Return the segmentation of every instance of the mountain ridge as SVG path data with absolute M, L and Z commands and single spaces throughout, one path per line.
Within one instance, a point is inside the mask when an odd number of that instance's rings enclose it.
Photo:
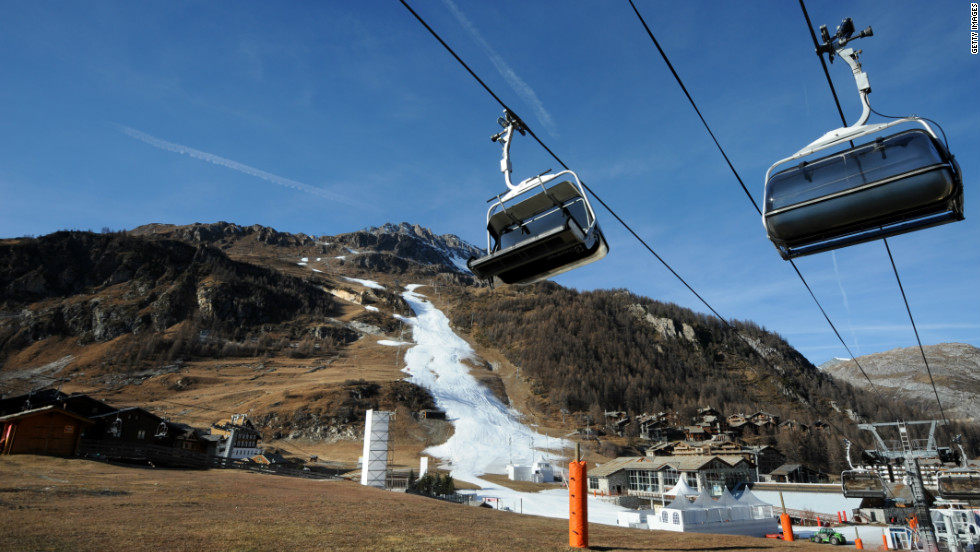
M 770 409 L 786 418 L 852 428 L 855 419 L 879 419 L 896 411 L 912 417 L 921 413 L 913 403 L 889 405 L 819 371 L 777 335 L 746 321 L 729 326 L 709 316 L 620 290 L 579 292 L 548 282 L 526 287 L 489 288 L 465 269 L 465 259 L 482 251 L 453 235 L 440 236 L 418 225 L 391 223 L 333 236 L 291 234 L 264 227 L 219 222 L 184 225 L 148 224 L 127 232 L 100 234 L 69 231 L 31 239 L 0 240 L 0 381 L 37 385 L 29 376 L 39 370 L 66 383 L 85 375 L 86 381 L 111 382 L 114 394 L 164 405 L 171 396 L 199 408 L 227 396 L 227 408 L 249 410 L 269 434 L 295 440 L 329 435 L 331 440 L 353 438 L 367 408 L 409 409 L 426 401 L 417 391 L 389 385 L 402 378 L 396 345 L 404 342 L 403 318 L 412 312 L 397 291 L 407 282 L 435 286 L 436 298 L 458 332 L 481 351 L 473 372 L 504 401 L 541 423 L 565 432 L 565 410 L 581 425 L 603 410 L 676 411 L 684 419 L 703 406 L 740 410 Z M 789 456 L 822 469 L 839 469 L 843 461 L 837 437 L 812 434 L 795 443 L 783 434 L 771 431 L 752 436 L 759 442 L 792 446 Z M 402 419 L 401 433 L 413 442 L 433 444 L 446 429 Z M 166 296 L 174 316 L 161 318 L 154 305 Z M 276 292 L 293 293 L 301 302 L 277 298 Z
M 835 359 L 819 365 L 822 371 L 858 387 L 871 389 L 870 379 L 879 392 L 889 394 L 898 400 L 926 396 L 935 404 L 935 395 L 919 347 L 906 347 L 857 357 L 856 361 L 851 359 Z M 980 348 L 960 343 L 942 343 L 923 347 L 941 402 L 948 417 L 976 422 L 980 420 Z M 868 377 L 861 373 L 862 368 Z

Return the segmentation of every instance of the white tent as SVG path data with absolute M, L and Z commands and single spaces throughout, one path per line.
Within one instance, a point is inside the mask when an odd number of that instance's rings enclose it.
M 757 497 L 756 495 L 746 488 L 738 499 L 737 504 L 742 507 L 747 507 L 751 508 L 751 515 L 752 519 L 764 519 L 773 517 L 773 506 Z
M 687 484 L 684 474 L 680 474 L 677 484 L 669 490 L 664 493 L 665 496 L 672 496 L 679 497 L 699 494 L 696 490 Z

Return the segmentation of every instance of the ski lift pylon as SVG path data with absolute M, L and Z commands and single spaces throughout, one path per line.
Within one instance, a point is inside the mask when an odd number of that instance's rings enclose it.
M 497 278 L 507 284 L 532 284 L 599 260 L 608 253 L 608 245 L 601 231 L 581 181 L 573 171 L 565 170 L 552 174 L 541 174 L 514 185 L 511 181 L 512 168 L 509 151 L 514 131 L 525 134 L 523 123 L 508 111 L 499 121 L 505 129 L 491 139 L 502 143 L 503 155 L 501 165 L 508 191 L 491 199 L 492 204 L 487 213 L 487 255 L 470 259 L 466 265 L 477 277 L 492 281 Z
M 844 47 L 848 41 L 871 35 L 870 27 L 853 38 L 853 24 L 846 18 L 832 41 L 822 26 L 825 44 L 817 51 L 835 53 L 850 65 L 856 81 L 863 107 L 862 115 L 855 125 L 833 130 L 789 157 L 776 162 L 766 173 L 763 222 L 770 239 L 785 259 L 831 250 L 963 219 L 963 188 L 961 171 L 956 161 L 924 118 L 912 116 L 885 123 L 868 125 L 870 83 L 857 58 L 859 53 Z M 913 126 L 903 131 L 892 130 L 899 125 Z M 863 139 L 863 143 L 854 146 L 854 141 Z

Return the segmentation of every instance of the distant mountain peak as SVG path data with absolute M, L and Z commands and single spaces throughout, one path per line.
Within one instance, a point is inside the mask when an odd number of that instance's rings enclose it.
M 879 390 L 895 393 L 897 397 L 919 398 L 935 396 L 918 347 L 906 347 L 867 355 L 859 356 L 856 363 L 851 359 L 835 359 L 820 365 L 821 371 L 859 387 L 869 388 L 868 381 L 858 368 L 858 363 Z M 957 343 L 943 343 L 924 347 L 938 393 L 948 414 L 956 418 L 980 420 L 980 349 L 969 344 Z
M 429 229 L 416 224 L 404 222 L 396 224 L 390 222 L 378 227 L 371 227 L 363 231 L 335 236 L 339 241 L 358 249 L 372 249 L 376 252 L 392 254 L 399 258 L 427 265 L 441 266 L 452 273 L 473 277 L 465 263 L 469 258 L 482 255 L 482 250 L 451 234 L 437 235 Z

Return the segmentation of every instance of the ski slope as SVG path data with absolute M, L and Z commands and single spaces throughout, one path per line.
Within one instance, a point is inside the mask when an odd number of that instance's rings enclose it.
M 554 489 L 537 493 L 522 493 L 479 479 L 482 474 L 505 474 L 508 463 L 528 464 L 534 459 L 543 458 L 557 465 L 565 463 L 561 450 L 573 447 L 568 441 L 543 435 L 521 423 L 519 413 L 505 405 L 475 379 L 464 361 L 476 356 L 471 347 L 451 330 L 447 317 L 416 291 L 421 285 L 410 285 L 402 295 L 415 313 L 415 318 L 401 318 L 412 327 L 413 346 L 405 353 L 407 380 L 429 390 L 439 408 L 444 411 L 454 427 L 453 435 L 446 443 L 428 448 L 425 452 L 442 461 L 442 466 L 449 469 L 455 479 L 479 485 L 478 497 L 491 499 L 490 504 L 520 513 L 567 519 L 569 505 L 567 489 Z M 589 500 L 589 517 L 591 522 L 616 525 L 617 513 L 625 509 L 597 500 Z

